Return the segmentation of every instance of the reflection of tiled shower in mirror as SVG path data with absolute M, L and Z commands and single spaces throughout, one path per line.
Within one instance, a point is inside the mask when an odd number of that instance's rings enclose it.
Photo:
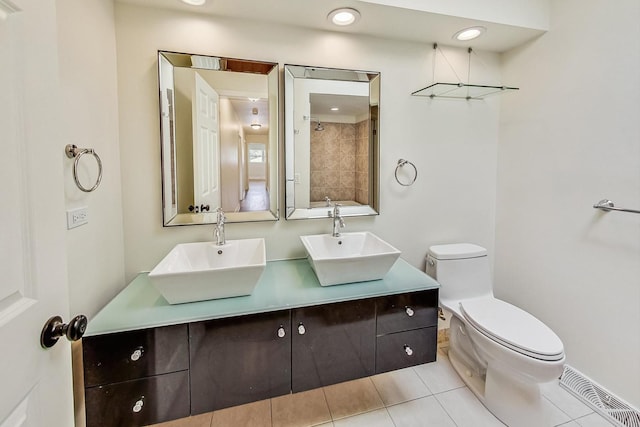
M 323 206 L 328 198 L 332 201 L 346 205 L 369 205 L 369 120 L 365 119 L 355 123 L 322 122 L 322 127 L 312 121 L 311 125 L 310 170 L 310 200 L 312 207 Z

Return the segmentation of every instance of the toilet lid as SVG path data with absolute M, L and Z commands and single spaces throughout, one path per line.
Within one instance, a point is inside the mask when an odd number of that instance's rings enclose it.
M 552 330 L 539 320 L 530 314 L 510 304 L 495 298 L 478 298 L 460 302 L 461 311 L 465 318 L 478 330 L 493 339 L 517 352 L 534 358 L 553 361 L 562 359 L 564 355 L 563 345 L 560 339 Z

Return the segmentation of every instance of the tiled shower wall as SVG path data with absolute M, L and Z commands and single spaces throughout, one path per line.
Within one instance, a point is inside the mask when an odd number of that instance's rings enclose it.
M 369 133 L 370 133 L 368 120 L 364 120 L 355 124 L 355 143 L 356 147 L 355 160 L 355 180 L 356 184 L 355 191 L 356 201 L 361 204 L 366 205 L 370 204 L 369 197 Z
M 311 124 L 311 145 L 310 198 L 311 202 L 323 201 L 326 197 L 338 201 L 356 201 L 362 204 L 368 204 L 368 119 L 355 124 L 324 122 L 324 131 L 315 131 L 315 123 Z

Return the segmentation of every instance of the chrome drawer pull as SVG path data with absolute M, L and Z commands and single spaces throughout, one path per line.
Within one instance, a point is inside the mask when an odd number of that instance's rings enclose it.
M 303 324 L 301 322 L 298 327 L 298 331 L 299 335 L 304 335 L 306 331 L 306 330 Z
M 277 332 L 278 337 L 281 338 L 285 337 L 286 333 L 284 327 L 282 326 L 280 326 Z
M 413 355 L 413 351 L 409 345 L 404 345 L 404 349 L 405 353 L 409 356 L 411 356 Z
M 138 361 L 142 356 L 144 351 L 145 350 L 141 347 L 137 349 L 131 354 L 130 359 L 135 362 L 136 361 Z
M 144 400 L 144 396 L 143 396 L 137 401 L 136 401 L 133 407 L 133 411 L 134 413 L 138 413 L 142 410 L 144 403 L 143 398 Z
M 410 317 L 411 317 L 415 314 L 413 309 L 412 308 L 407 306 L 408 307 L 405 307 L 406 314 Z

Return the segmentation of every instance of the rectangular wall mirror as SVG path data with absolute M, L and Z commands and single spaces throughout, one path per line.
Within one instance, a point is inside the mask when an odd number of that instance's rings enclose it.
M 342 216 L 378 215 L 379 207 L 379 145 L 378 134 L 379 112 L 380 73 L 371 72 L 290 65 L 284 66 L 285 91 L 285 133 L 286 219 L 326 218 L 334 203 L 342 204 Z
M 266 221 L 278 219 L 278 67 L 276 63 L 160 51 L 158 55 L 163 197 L 163 222 L 165 226 L 214 223 L 216 219 L 215 211 L 219 206 L 224 211 L 228 222 Z

